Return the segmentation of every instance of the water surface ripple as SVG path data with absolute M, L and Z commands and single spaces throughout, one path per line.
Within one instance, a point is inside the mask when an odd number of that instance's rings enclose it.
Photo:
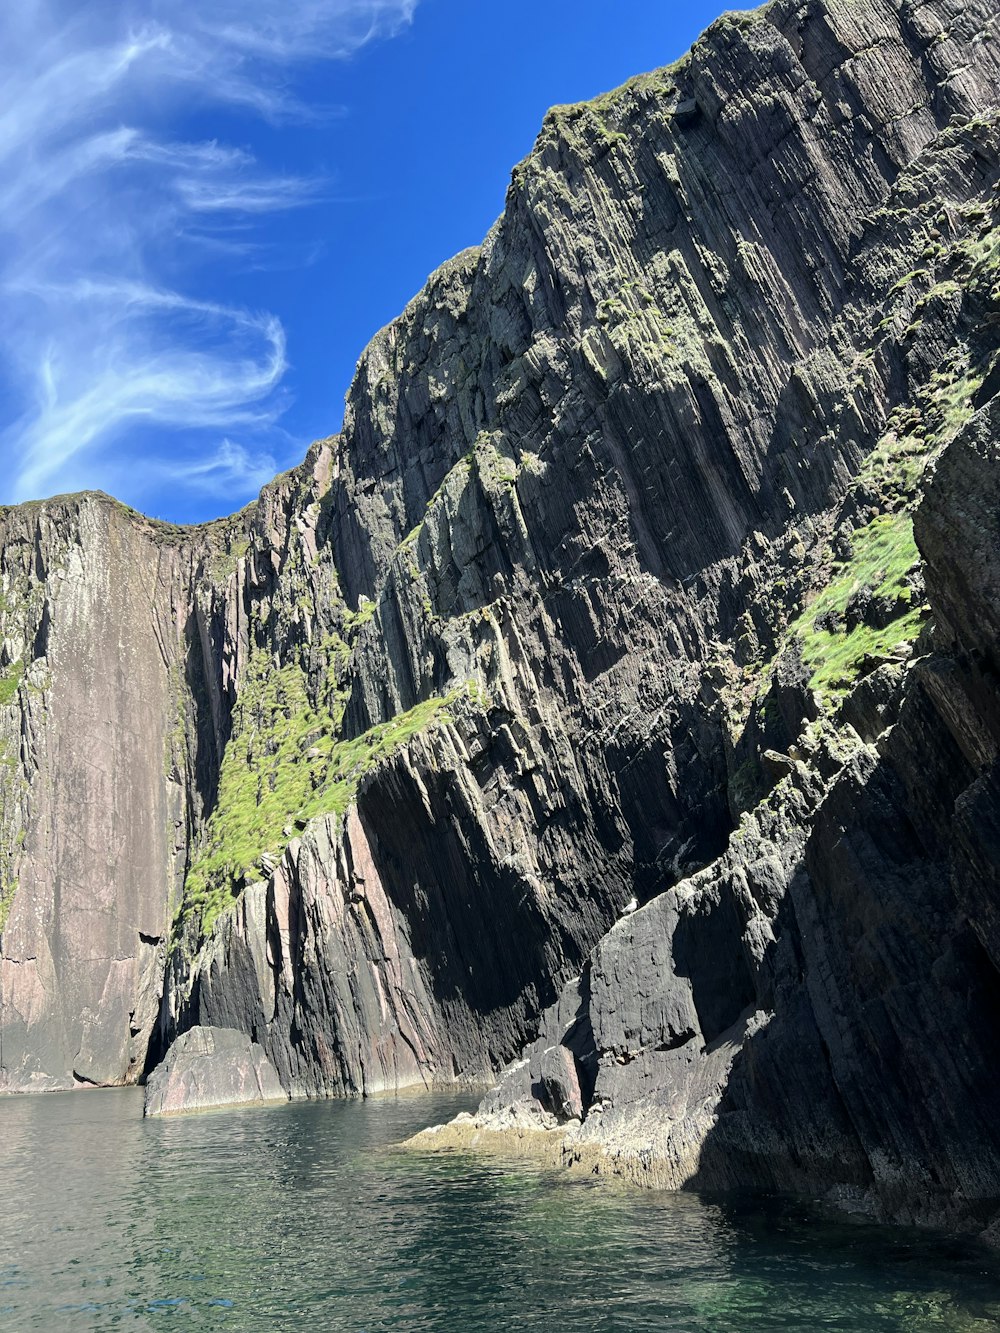
M 404 1154 L 389 1146 L 423 1126 L 470 1106 L 470 1097 L 422 1097 L 240 1110 L 144 1122 L 138 1090 L 0 1099 L 3 1199 L 0 1220 L 0 1328 L 16 1330 L 110 1329 L 436 1331 L 500 1330 L 595 1333 L 663 1329 L 720 1333 L 793 1329 L 875 1333 L 879 1330 L 996 1330 L 1000 1325 L 1000 1259 L 948 1239 L 830 1219 L 788 1202 L 714 1202 L 690 1196 L 634 1192 L 546 1172 L 525 1164 Z

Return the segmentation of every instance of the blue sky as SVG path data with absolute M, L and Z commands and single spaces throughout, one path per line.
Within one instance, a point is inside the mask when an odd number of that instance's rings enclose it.
M 585 99 L 679 56 L 724 6 L 697 0 L 504 0 L 134 0 L 17 0 L 0 20 L 0 504 L 85 488 L 102 488 L 150 514 L 186 523 L 230 512 L 248 501 L 273 474 L 300 461 L 310 441 L 338 429 L 353 368 L 368 338 L 403 307 L 438 263 L 482 238 L 502 208 L 511 167 L 528 152 L 549 105 Z

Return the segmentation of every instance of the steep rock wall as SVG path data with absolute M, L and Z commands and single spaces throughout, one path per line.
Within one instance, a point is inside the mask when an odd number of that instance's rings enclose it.
M 508 1062 L 537 1029 L 539 1015 L 582 969 L 595 994 L 565 993 L 585 1032 L 576 1058 L 597 1150 L 636 1139 L 626 1109 L 637 1102 L 677 1181 L 835 1182 L 887 1199 L 873 1162 L 892 1150 L 935 1164 L 938 1149 L 901 1120 L 892 1145 L 858 1129 L 859 1105 L 829 1079 L 824 1005 L 783 979 L 804 965 L 791 940 L 833 951 L 812 970 L 837 981 L 828 1009 L 849 1014 L 867 992 L 850 950 L 871 906 L 864 873 L 828 881 L 841 846 L 821 821 L 849 793 L 897 782 L 868 748 L 897 716 L 908 655 L 927 615 L 911 521 L 923 470 L 996 390 L 997 15 L 992 0 L 780 1 L 718 21 L 684 60 L 584 106 L 554 109 L 484 245 L 449 262 L 362 356 L 340 436 L 319 443 L 245 513 L 203 530 L 162 529 L 95 497 L 4 512 L 4 595 L 17 584 L 31 615 L 4 605 L 4 847 L 0 1077 L 8 1088 L 135 1079 L 191 1026 L 237 1028 L 259 1043 L 293 1095 L 349 1094 L 485 1074 Z M 931 966 L 922 920 L 898 896 L 883 904 L 885 951 Z M 963 892 L 984 952 L 995 959 L 995 919 L 977 878 L 990 847 L 969 839 Z M 638 957 L 665 988 L 667 1010 L 632 1017 L 614 978 Z M 892 772 L 919 771 L 944 715 L 907 702 L 914 738 Z M 942 783 L 970 827 L 992 808 L 957 762 Z M 803 1122 L 776 1111 L 778 1078 L 818 1098 Z M 597 1080 L 614 1075 L 631 1088 L 596 1134 Z M 914 830 L 945 839 L 931 794 L 912 797 Z M 965 590 L 930 589 L 959 635 Z M 874 1027 L 857 1059 L 858 1088 L 873 1078 Z M 632 897 L 650 906 L 604 937 Z M 62 594 L 62 551 L 83 550 Z M 920 871 L 921 906 L 931 912 L 934 874 Z M 783 927 L 792 907 L 820 933 Z M 743 864 L 744 820 L 761 850 Z M 900 855 L 931 855 L 903 834 Z M 611 1075 L 583 1047 L 614 1056 Z M 80 823 L 81 794 L 101 801 Z
M 160 1011 L 172 931 L 198 833 L 217 799 L 220 762 L 229 738 L 240 665 L 249 653 L 244 590 L 252 578 L 270 588 L 288 541 L 290 482 L 278 480 L 253 513 L 190 531 L 148 520 L 101 494 L 62 498 L 0 512 L 0 746 L 0 1091 L 133 1082 L 143 1075 Z M 252 536 L 268 551 L 255 567 L 248 559 Z M 230 594 L 221 613 L 219 586 Z
M 839 733 L 830 721 L 810 728 L 770 796 L 742 821 L 722 859 L 615 926 L 547 1018 L 539 1039 L 484 1103 L 478 1117 L 443 1132 L 439 1145 L 486 1135 L 565 1162 L 622 1174 L 643 1183 L 711 1189 L 744 1186 L 818 1194 L 898 1220 L 987 1226 L 1000 1206 L 1000 1157 L 994 1072 L 1000 1049 L 1000 990 L 995 931 L 997 698 L 995 589 L 1000 542 L 1000 400 L 993 400 L 945 451 L 916 520 L 936 622 L 909 668 L 881 668 L 882 681 L 862 680 L 858 694 L 895 696 L 891 710 L 870 730 L 858 699 L 844 702 Z M 569 1125 L 546 1072 L 557 1066 L 560 1050 L 581 1086 L 581 1103 Z M 843 720 L 852 711 L 867 739 Z
M 292 847 L 281 868 L 257 867 L 261 911 L 247 935 L 228 926 L 193 967 L 183 958 L 174 970 L 161 1040 L 191 1021 L 247 1025 L 298 1091 L 351 1091 L 486 1070 L 513 1054 L 525 1029 L 632 895 L 643 901 L 721 851 L 737 813 L 760 794 L 767 726 L 739 748 L 740 719 L 761 668 L 781 648 L 805 594 L 829 574 L 829 540 L 889 517 L 902 534 L 920 468 L 969 409 L 984 351 L 973 346 L 961 264 L 973 263 L 997 162 L 996 126 L 985 117 L 998 58 L 991 6 L 777 6 L 719 22 L 679 67 L 640 79 L 595 104 L 551 112 L 534 154 L 515 171 L 505 213 L 483 246 L 450 262 L 362 357 L 316 528 L 316 548 L 336 570 L 345 605 L 332 616 L 343 644 L 338 735 L 362 738 L 427 702 L 466 688 L 466 702 L 391 761 L 363 773 L 357 812 L 388 917 L 371 919 L 344 869 L 317 881 L 314 857 Z M 356 979 L 353 1009 L 330 991 L 306 956 Z M 338 1036 L 368 1029 L 378 1013 L 393 1054 Z M 279 945 L 284 896 L 302 917 L 295 951 Z M 883 657 L 920 627 L 916 611 L 878 639 Z M 931 401 L 942 362 L 954 421 Z M 286 979 L 280 986 L 243 964 L 253 955 Z M 898 415 L 920 400 L 919 438 Z M 328 866 L 349 867 L 354 853 L 343 840 Z
M 173 727 L 184 702 L 178 673 L 187 607 L 173 551 L 151 540 L 148 525 L 102 496 L 88 496 L 7 511 L 2 520 L 3 647 L 8 695 L 0 717 L 3 740 L 3 947 L 0 969 L 2 1044 L 0 1087 L 69 1087 L 74 1082 L 115 1083 L 141 1072 L 157 1010 L 171 895 L 180 895 L 187 837 L 184 781 L 172 754 Z

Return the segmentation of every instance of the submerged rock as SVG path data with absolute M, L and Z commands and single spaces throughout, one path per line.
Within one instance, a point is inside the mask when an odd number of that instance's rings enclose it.
M 288 1096 L 263 1049 L 244 1034 L 235 1030 L 198 1026 L 177 1037 L 164 1059 L 147 1078 L 144 1116 L 158 1116 L 232 1106 L 288 1101 Z

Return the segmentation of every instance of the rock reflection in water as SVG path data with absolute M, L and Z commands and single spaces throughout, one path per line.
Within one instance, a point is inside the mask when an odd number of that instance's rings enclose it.
M 994 1329 L 1000 1321 L 1000 1265 L 982 1252 L 944 1239 L 825 1219 L 786 1201 L 710 1201 L 687 1195 L 645 1193 L 537 1170 L 529 1164 L 405 1153 L 391 1147 L 421 1126 L 467 1108 L 473 1099 L 461 1096 L 305 1104 L 142 1121 L 140 1092 L 124 1091 L 0 1100 L 0 1141 L 4 1146 L 5 1210 L 0 1226 L 0 1329 L 161 1328 L 256 1330 L 566 1330 L 729 1330 L 826 1328 L 849 1331 Z

